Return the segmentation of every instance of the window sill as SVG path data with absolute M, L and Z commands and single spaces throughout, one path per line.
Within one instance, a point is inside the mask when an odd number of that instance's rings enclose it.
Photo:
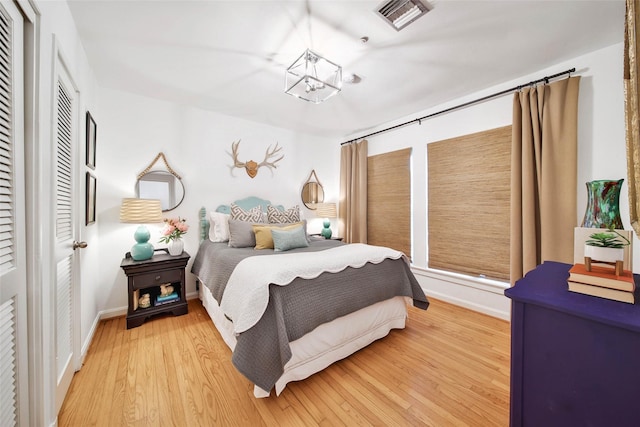
M 475 277 L 463 274 L 433 269 L 416 267 L 412 266 L 411 269 L 415 275 L 424 277 L 426 278 L 473 288 L 502 295 L 504 294 L 504 290 L 510 288 L 510 283 L 497 280 L 480 277 Z

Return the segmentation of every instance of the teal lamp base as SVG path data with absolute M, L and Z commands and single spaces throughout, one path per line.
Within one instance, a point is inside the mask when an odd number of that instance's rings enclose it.
M 154 248 L 152 244 L 147 241 L 150 239 L 150 233 L 148 229 L 143 225 L 139 226 L 134 234 L 134 239 L 138 242 L 132 246 L 131 251 L 131 256 L 133 260 L 138 261 L 146 260 L 152 258 L 154 252 Z
M 324 228 L 322 229 L 321 234 L 325 239 L 330 239 L 332 235 L 332 231 L 330 228 L 330 222 L 329 220 L 325 220 L 323 224 Z

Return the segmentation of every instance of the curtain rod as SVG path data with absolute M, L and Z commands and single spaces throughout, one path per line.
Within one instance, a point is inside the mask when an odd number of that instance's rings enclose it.
M 535 80 L 529 82 L 525 84 L 520 85 L 477 99 L 470 101 L 418 118 L 396 125 L 370 133 L 366 135 L 341 143 L 341 145 L 347 144 L 372 136 L 408 125 L 417 122 L 421 124 L 422 120 L 427 119 L 478 103 L 500 96 L 517 91 L 528 86 L 532 86 L 538 83 L 544 82 L 548 84 L 550 80 L 570 73 L 575 72 L 575 68 L 571 68 L 571 69 Z

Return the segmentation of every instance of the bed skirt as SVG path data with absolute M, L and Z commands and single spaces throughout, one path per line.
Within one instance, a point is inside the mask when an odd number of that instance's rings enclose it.
M 284 372 L 275 385 L 276 395 L 279 395 L 289 382 L 302 380 L 365 347 L 374 341 L 388 335 L 391 329 L 404 329 L 407 315 L 407 304 L 411 304 L 411 298 L 399 296 L 372 305 L 319 326 L 309 333 L 290 343 L 292 356 L 284 368 Z M 211 319 L 229 348 L 233 351 L 236 341 L 232 323 L 227 319 L 207 287 L 201 284 L 200 289 L 200 298 Z M 254 385 L 254 397 L 261 398 L 268 397 L 271 393 Z

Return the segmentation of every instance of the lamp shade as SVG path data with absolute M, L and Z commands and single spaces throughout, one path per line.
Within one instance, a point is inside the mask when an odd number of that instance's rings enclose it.
M 328 218 L 337 218 L 337 210 L 336 203 L 317 203 L 316 215 L 317 217 Z
M 158 223 L 163 222 L 162 215 L 161 201 L 156 199 L 148 199 L 126 198 L 122 200 L 120 212 L 120 222 L 127 223 L 136 223 L 140 225 L 134 234 L 134 239 L 138 242 L 132 246 L 130 254 L 135 261 L 142 261 L 152 258 L 154 252 L 154 248 L 152 244 L 148 242 L 150 238 L 150 231 L 142 224 Z
M 318 203 L 315 216 L 325 218 L 323 225 L 324 226 L 320 234 L 326 239 L 331 239 L 332 233 L 330 226 L 329 218 L 337 218 L 337 212 L 336 203 Z
M 142 224 L 159 223 L 163 222 L 161 204 L 160 200 L 152 199 L 124 198 L 122 201 L 120 212 L 120 222 L 125 223 L 135 223 Z

